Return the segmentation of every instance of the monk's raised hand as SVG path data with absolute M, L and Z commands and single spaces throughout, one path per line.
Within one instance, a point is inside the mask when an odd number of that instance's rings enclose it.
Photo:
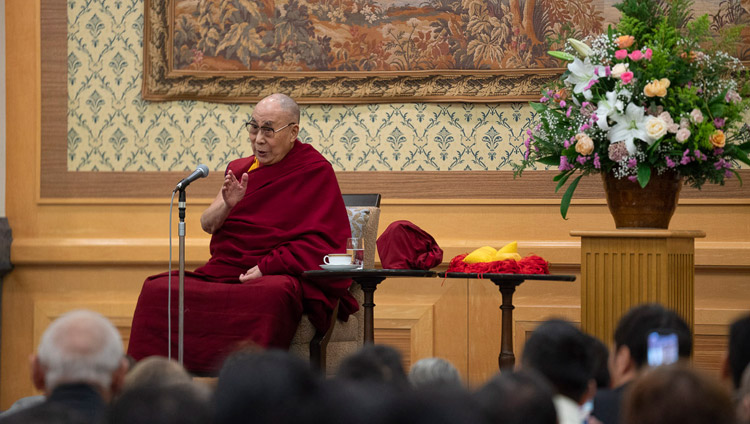
M 244 197 L 247 187 L 248 177 L 248 173 L 243 173 L 240 180 L 238 181 L 230 169 L 225 176 L 224 182 L 222 188 L 222 196 L 227 206 L 231 209 Z
M 262 277 L 262 274 L 257 265 L 252 268 L 251 268 L 245 273 L 240 275 L 239 278 L 240 282 L 244 283 L 258 278 Z

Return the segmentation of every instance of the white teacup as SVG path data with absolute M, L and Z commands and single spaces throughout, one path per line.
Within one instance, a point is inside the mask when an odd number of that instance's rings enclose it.
M 323 260 L 325 264 L 330 265 L 351 265 L 352 258 L 350 254 L 340 253 L 342 254 L 330 254 L 325 256 Z

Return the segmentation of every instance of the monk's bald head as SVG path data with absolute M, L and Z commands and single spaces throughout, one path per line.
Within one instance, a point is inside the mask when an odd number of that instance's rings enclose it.
M 300 120 L 300 110 L 299 106 L 294 99 L 285 94 L 279 93 L 275 93 L 266 97 L 259 101 L 256 107 L 265 108 L 267 107 L 272 108 L 277 108 L 283 112 L 289 120 L 299 124 Z

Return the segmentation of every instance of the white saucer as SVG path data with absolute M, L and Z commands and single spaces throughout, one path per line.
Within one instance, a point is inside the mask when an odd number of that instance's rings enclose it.
M 345 264 L 341 265 L 327 264 L 321 264 L 320 267 L 325 270 L 345 270 L 358 269 L 360 265 L 354 264 Z

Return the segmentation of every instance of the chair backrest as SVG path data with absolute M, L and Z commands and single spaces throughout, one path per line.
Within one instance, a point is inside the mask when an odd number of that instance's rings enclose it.
M 374 268 L 377 234 L 379 219 L 379 214 L 380 194 L 342 194 L 345 203 L 352 233 L 352 237 L 359 237 L 364 239 L 364 268 Z
M 342 196 L 346 207 L 353 206 L 369 206 L 380 207 L 381 194 L 343 194 Z

